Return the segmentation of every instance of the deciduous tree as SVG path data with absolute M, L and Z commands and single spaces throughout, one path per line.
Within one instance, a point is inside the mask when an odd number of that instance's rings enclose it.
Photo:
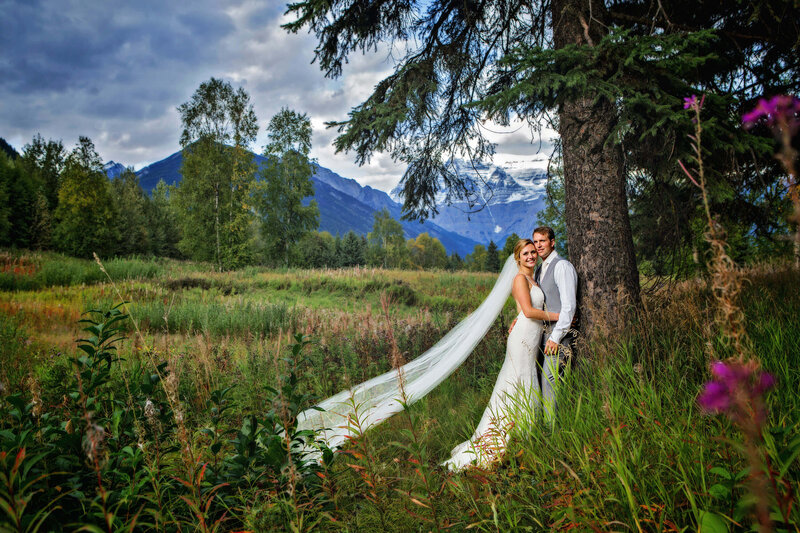
M 177 190 L 177 203 L 183 230 L 181 250 L 192 258 L 213 261 L 220 270 L 239 266 L 249 261 L 251 211 L 249 200 L 255 177 L 255 165 L 247 149 L 255 139 L 258 130 L 257 119 L 247 93 L 241 88 L 234 90 L 230 83 L 214 78 L 200 85 L 189 101 L 178 107 L 183 126 L 181 141 L 183 152 L 182 180 Z
M 160 180 L 151 193 L 147 216 L 149 226 L 151 230 L 152 250 L 155 256 L 180 258 L 182 255 L 177 247 L 181 239 L 181 233 L 174 203 L 175 188 L 167 186 L 164 180 Z
M 485 246 L 478 244 L 474 248 L 472 253 L 466 255 L 464 262 L 467 270 L 475 272 L 484 271 L 487 255 L 487 251 Z
M 45 141 L 41 135 L 37 133 L 29 144 L 24 145 L 21 161 L 23 167 L 41 187 L 43 193 L 46 198 L 49 211 L 54 212 L 58 202 L 58 192 L 60 184 L 60 177 L 65 165 L 67 155 L 61 140 L 51 140 Z
M 423 232 L 414 239 L 407 240 L 407 245 L 411 262 L 415 265 L 423 269 L 446 268 L 448 263 L 448 259 L 446 251 L 442 243 L 437 239 L 430 236 L 427 232 Z
M 501 258 L 504 262 L 508 257 L 508 256 L 513 254 L 516 243 L 520 240 L 520 236 L 513 232 L 511 235 L 507 237 L 502 250 L 502 254 Z
M 271 118 L 268 128 L 269 142 L 263 151 L 268 160 L 262 169 L 260 181 L 253 194 L 254 204 L 261 220 L 261 229 L 270 260 L 288 266 L 290 247 L 309 232 L 316 229 L 319 224 L 319 211 L 315 199 L 304 205 L 303 199 L 314 194 L 312 177 L 315 165 L 309 158 L 311 146 L 311 122 L 307 115 L 285 108 Z
M 367 236 L 368 243 L 374 254 L 378 265 L 385 267 L 395 268 L 400 266 L 406 251 L 404 232 L 402 225 L 392 217 L 388 210 L 385 208 L 374 213 L 374 219 L 373 230 Z

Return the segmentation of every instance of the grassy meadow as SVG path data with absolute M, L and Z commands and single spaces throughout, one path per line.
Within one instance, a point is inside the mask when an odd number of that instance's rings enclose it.
M 450 474 L 438 467 L 454 445 L 470 436 L 482 413 L 503 360 L 508 326 L 515 313 L 512 301 L 464 365 L 423 400 L 317 465 L 286 451 L 289 441 L 314 438 L 294 431 L 293 417 L 314 401 L 390 369 L 393 342 L 408 360 L 422 353 L 479 304 L 494 284 L 494 274 L 354 269 L 315 271 L 254 268 L 218 274 L 207 265 L 169 260 L 115 259 L 103 263 L 108 277 L 97 264 L 54 254 L 4 251 L 0 257 L 0 531 L 698 531 L 744 531 L 752 529 L 754 495 L 767 501 L 775 530 L 799 532 L 800 516 L 800 275 L 785 265 L 764 265 L 742 272 L 745 342 L 777 382 L 765 397 L 768 414 L 756 448 L 768 483 L 755 495 L 750 480 L 747 431 L 723 416 L 706 414 L 696 404 L 712 359 L 725 358 L 732 350 L 714 323 L 714 302 L 705 282 L 699 279 L 673 283 L 645 296 L 646 313 L 627 334 L 583 346 L 561 389 L 556 426 L 518 427 L 503 460 L 490 469 Z

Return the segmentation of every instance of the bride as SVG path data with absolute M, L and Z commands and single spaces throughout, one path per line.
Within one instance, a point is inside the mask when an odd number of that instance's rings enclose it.
M 532 241 L 524 239 L 518 242 L 513 255 L 508 258 L 491 292 L 476 310 L 458 324 L 439 341 L 420 356 L 403 366 L 341 392 L 300 413 L 297 422 L 298 431 L 312 430 L 332 449 L 338 448 L 361 431 L 378 424 L 423 397 L 459 367 L 486 333 L 502 310 L 512 290 L 520 313 L 508 340 L 506 357 L 486 411 L 472 439 L 455 448 L 453 457 L 445 463 L 452 468 L 462 468 L 475 459 L 483 463 L 485 459 L 472 453 L 475 443 L 481 443 L 488 438 L 482 436 L 497 433 L 499 426 L 492 421 L 506 424 L 511 421 L 506 414 L 515 389 L 527 390 L 536 380 L 536 350 L 540 341 L 542 319 L 552 320 L 559 315 L 542 311 L 543 293 L 532 281 L 533 270 L 537 257 Z M 320 460 L 322 453 L 305 450 L 313 458 Z M 500 451 L 498 442 L 493 456 Z
M 451 457 L 442 464 L 453 470 L 460 470 L 472 464 L 485 466 L 497 459 L 505 449 L 509 431 L 524 417 L 535 413 L 538 405 L 537 356 L 543 328 L 541 320 L 558 320 L 558 314 L 543 311 L 544 293 L 532 279 L 538 255 L 531 240 L 523 239 L 518 241 L 514 249 L 514 257 L 519 269 L 513 281 L 511 293 L 516 302 L 518 315 L 507 341 L 506 355 L 487 406 L 480 421 L 471 438 L 455 447 L 451 453 Z

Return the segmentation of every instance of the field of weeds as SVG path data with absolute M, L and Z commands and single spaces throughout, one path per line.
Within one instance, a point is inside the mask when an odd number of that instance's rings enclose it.
M 492 468 L 451 475 L 437 466 L 453 446 L 469 436 L 482 413 L 504 356 L 506 332 L 514 313 L 512 300 L 465 364 L 422 401 L 318 464 L 286 451 L 291 443 L 314 437 L 295 432 L 294 416 L 314 401 L 390 369 L 391 337 L 409 360 L 423 352 L 482 301 L 495 282 L 492 274 L 376 270 L 278 271 L 256 268 L 217 274 L 204 265 L 163 260 L 119 259 L 104 263 L 108 278 L 95 263 L 49 254 L 6 252 L 0 255 L 0 498 L 0 529 L 16 531 L 154 531 L 540 531 L 544 530 L 657 531 L 722 531 L 751 529 L 754 497 L 765 499 L 776 530 L 798 531 L 800 480 L 800 275 L 786 266 L 765 266 L 746 271 L 741 299 L 747 343 L 776 384 L 763 395 L 765 419 L 756 443 L 766 485 L 754 495 L 750 463 L 752 434 L 732 417 L 705 413 L 696 403 L 713 359 L 726 357 L 731 348 L 714 324 L 713 298 L 702 279 L 669 284 L 646 298 L 646 314 L 627 334 L 583 347 L 562 388 L 556 425 L 517 428 L 504 459 Z

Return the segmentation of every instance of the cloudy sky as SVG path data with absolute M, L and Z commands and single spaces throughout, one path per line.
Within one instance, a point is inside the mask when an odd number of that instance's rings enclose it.
M 291 35 L 280 28 L 286 3 L 280 0 L 240 1 L 197 0 L 183 3 L 160 0 L 121 1 L 49 0 L 0 0 L 0 135 L 20 152 L 37 132 L 47 139 L 60 139 L 70 149 L 81 135 L 91 137 L 104 161 L 112 160 L 138 169 L 170 155 L 179 149 L 180 122 L 176 107 L 189 99 L 200 84 L 213 76 L 243 87 L 250 95 L 262 129 L 253 150 L 260 151 L 267 140 L 262 128 L 284 105 L 311 116 L 314 133 L 312 154 L 324 167 L 387 192 L 396 185 L 405 169 L 385 154 L 376 154 L 369 165 L 357 167 L 353 154 L 335 154 L 331 144 L 335 131 L 324 128 L 324 121 L 346 119 L 348 110 L 365 99 L 379 80 L 391 71 L 392 64 L 387 50 L 368 55 L 353 54 L 340 79 L 329 81 L 312 61 L 316 40 L 309 34 Z M 496 163 L 544 158 L 544 152 L 525 126 L 491 135 L 498 144 Z

